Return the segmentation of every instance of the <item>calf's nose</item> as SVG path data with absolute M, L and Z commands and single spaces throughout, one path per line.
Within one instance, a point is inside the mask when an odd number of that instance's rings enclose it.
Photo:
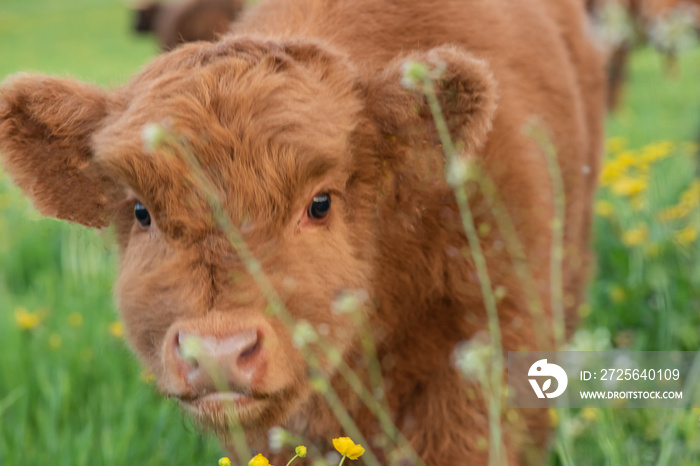
M 168 359 L 176 366 L 171 369 L 181 376 L 188 387 L 195 393 L 204 393 L 230 390 L 248 392 L 256 379 L 260 378 L 265 365 L 262 334 L 256 329 L 251 329 L 221 338 L 211 335 L 201 335 L 188 331 L 178 331 L 171 346 L 172 357 Z

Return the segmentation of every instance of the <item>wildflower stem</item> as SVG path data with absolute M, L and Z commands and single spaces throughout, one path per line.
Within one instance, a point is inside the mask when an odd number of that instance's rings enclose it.
M 286 466 L 290 466 L 293 461 L 297 458 L 298 458 L 298 455 L 296 455 L 291 459 L 290 459 Z
M 347 456 L 346 455 L 342 455 L 344 456 L 342 457 L 338 466 L 342 466 Z
M 534 278 L 528 262 L 524 247 L 518 235 L 516 228 L 494 181 L 482 167 L 478 166 L 479 171 L 475 176 L 481 190 L 484 194 L 484 198 L 489 204 L 495 220 L 505 242 L 506 247 L 512 260 L 513 268 L 522 286 L 525 299 L 533 321 L 538 322 L 544 318 L 544 307 L 536 286 Z M 547 340 L 546 329 L 535 326 L 538 348 L 545 348 Z
M 571 449 L 567 447 L 562 439 L 566 437 L 566 433 L 562 433 L 559 437 L 556 442 L 556 449 L 559 456 L 560 461 L 562 462 L 564 466 L 575 466 L 573 462 L 569 453 Z
M 490 391 L 485 390 L 485 395 L 490 393 L 489 404 L 489 427 L 490 431 L 489 452 L 489 464 L 495 466 L 502 466 L 507 461 L 502 456 L 501 406 L 502 398 L 503 359 L 501 334 L 496 301 L 485 258 L 480 243 L 474 221 L 468 201 L 468 196 L 463 182 L 453 186 L 454 191 L 463 225 L 475 265 L 488 318 L 488 324 L 492 350 L 492 368 L 490 384 Z M 452 141 L 436 94 L 433 85 L 432 77 L 428 74 L 423 80 L 422 90 L 425 95 L 441 141 L 446 159 L 446 167 L 450 166 L 452 159 L 457 156 L 456 149 Z
M 0 399 L 0 419 L 5 411 L 24 395 L 25 391 L 24 387 L 18 387 L 4 397 L 4 398 Z
M 550 259 L 550 302 L 553 324 L 554 349 L 559 349 L 565 344 L 566 328 L 564 302 L 563 273 L 564 245 L 564 228 L 566 208 L 566 199 L 563 180 L 555 148 L 542 126 L 536 124 L 527 129 L 530 136 L 537 142 L 544 152 L 552 183 L 552 189 L 554 201 L 554 209 L 551 228 L 552 232 L 552 243 Z M 570 458 L 570 452 L 573 451 L 572 437 L 564 427 L 569 425 L 570 414 L 567 408 L 563 407 L 559 410 L 561 418 L 559 429 L 561 433 L 558 448 L 560 455 Z
M 550 175 L 554 200 L 554 214 L 551 227 L 552 231 L 552 244 L 550 262 L 550 288 L 554 338 L 555 348 L 559 348 L 563 345 L 565 338 L 565 318 L 563 301 L 563 282 L 564 228 L 566 201 L 563 180 L 554 146 L 542 127 L 534 124 L 529 130 L 530 135 L 540 146 L 544 151 Z

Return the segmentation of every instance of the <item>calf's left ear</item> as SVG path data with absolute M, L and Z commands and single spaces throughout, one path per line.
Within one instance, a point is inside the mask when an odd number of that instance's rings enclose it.
M 42 214 L 95 227 L 107 226 L 106 199 L 101 190 L 101 179 L 93 173 L 91 139 L 94 132 L 101 126 L 108 112 L 108 94 L 98 88 L 74 81 L 37 75 L 23 74 L 10 78 L 0 89 L 0 162 L 13 180 L 32 201 Z
M 386 135 L 403 139 L 427 140 L 436 146 L 440 143 L 432 114 L 420 86 L 413 86 L 407 83 L 406 68 L 409 63 L 423 64 L 430 70 L 439 70 L 432 84 L 453 142 L 462 150 L 469 152 L 477 151 L 482 147 L 491 128 L 497 101 L 496 82 L 486 62 L 455 46 L 445 45 L 425 51 L 398 56 L 378 76 L 374 76 L 366 86 L 368 108 L 380 131 Z

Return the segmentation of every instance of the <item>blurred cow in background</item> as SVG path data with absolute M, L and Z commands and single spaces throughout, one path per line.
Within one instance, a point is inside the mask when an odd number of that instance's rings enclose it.
M 594 25 L 595 32 L 605 50 L 608 84 L 607 105 L 611 111 L 618 107 L 627 73 L 627 63 L 629 54 L 633 48 L 643 44 L 650 44 L 666 57 L 666 69 L 670 72 L 674 69 L 678 54 L 690 48 L 696 39 L 695 34 L 700 24 L 700 0 L 586 0 L 586 9 Z
M 136 9 L 136 22 L 133 28 L 140 33 L 146 33 L 153 32 L 163 50 L 170 50 L 183 43 L 197 41 L 214 41 L 228 30 L 230 24 L 242 10 L 243 0 L 182 0 L 180 1 L 161 3 L 156 1 L 143 4 Z

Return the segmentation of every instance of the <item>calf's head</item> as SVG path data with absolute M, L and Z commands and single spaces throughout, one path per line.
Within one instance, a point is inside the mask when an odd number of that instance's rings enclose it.
M 358 313 L 365 320 L 377 319 L 385 297 L 413 291 L 392 289 L 391 262 L 383 257 L 377 238 L 400 228 L 404 238 L 411 230 L 392 215 L 414 215 L 407 192 L 435 189 L 434 180 L 417 186 L 429 167 L 442 164 L 439 146 L 424 98 L 400 86 L 401 64 L 408 58 L 445 66 L 437 87 L 453 137 L 467 150 L 476 150 L 488 131 L 495 104 L 493 82 L 485 65 L 457 48 L 443 47 L 393 60 L 382 72 L 360 73 L 334 52 L 315 44 L 270 42 L 231 38 L 215 44 L 191 44 L 158 58 L 126 87 L 109 92 L 78 82 L 35 75 L 17 75 L 3 85 L 0 100 L 0 154 L 4 167 L 42 213 L 93 227 L 114 226 L 120 250 L 120 271 L 115 293 L 131 345 L 155 376 L 162 391 L 177 398 L 204 423 L 214 428 L 226 428 L 225 406 L 233 406 L 233 415 L 248 431 L 261 431 L 290 417 L 310 395 L 308 371 L 330 378 L 335 369 L 317 342 L 330 341 L 342 354 L 354 347 L 360 320 L 354 315 L 337 311 L 334 301 L 345 290 L 364 290 Z M 300 348 L 294 327 L 302 323 L 318 332 L 316 343 Z M 413 157 L 417 142 L 424 157 Z M 403 249 L 421 245 L 419 238 Z

